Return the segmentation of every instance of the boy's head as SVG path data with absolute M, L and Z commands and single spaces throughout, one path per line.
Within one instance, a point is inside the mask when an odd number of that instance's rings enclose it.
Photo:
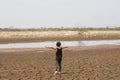
M 61 46 L 61 42 L 57 42 L 56 45 L 57 46 Z

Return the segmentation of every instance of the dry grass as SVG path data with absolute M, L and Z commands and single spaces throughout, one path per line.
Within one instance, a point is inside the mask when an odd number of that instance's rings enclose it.
M 120 35 L 120 31 L 100 31 L 96 30 L 98 31 L 89 31 L 85 32 L 82 34 L 84 38 L 85 37 L 106 37 L 115 36 L 119 36 Z
M 106 37 L 111 36 L 119 36 L 120 35 L 120 31 L 114 30 L 106 30 L 108 31 L 102 30 L 103 31 L 99 30 L 85 30 L 81 31 L 81 30 L 76 31 L 70 30 L 58 30 L 60 31 L 56 30 L 57 31 L 53 30 L 55 31 L 49 30 L 51 31 L 0 31 L 0 38 L 31 38 L 46 37 L 62 37 L 77 36 L 86 38 L 90 37 L 94 37 L 99 36 L 97 37 L 101 36 L 102 38 L 102 36 Z
M 1 31 L 0 33 L 0 37 L 3 38 L 29 38 L 42 37 L 51 37 L 64 36 L 62 37 L 67 36 L 73 36 L 78 34 L 78 32 L 76 31 L 10 31 L 4 32 L 6 31 Z

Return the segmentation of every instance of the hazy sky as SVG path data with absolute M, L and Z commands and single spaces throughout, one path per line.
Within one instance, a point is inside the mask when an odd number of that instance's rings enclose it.
M 67 27 L 76 27 L 80 26 L 93 27 L 97 27 L 116 26 L 120 26 L 120 0 L 0 0 L 0 28 L 3 28 L 13 26 L 17 28 L 29 28 L 36 27 L 34 28 L 45 27 L 62 27 L 60 26 Z

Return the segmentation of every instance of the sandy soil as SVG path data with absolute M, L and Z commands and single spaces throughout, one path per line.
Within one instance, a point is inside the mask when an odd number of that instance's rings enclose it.
M 54 75 L 55 67 L 55 52 L 52 50 L 44 48 L 30 49 L 0 49 L 0 80 L 119 80 L 120 78 L 120 46 L 106 45 L 100 45 L 102 46 L 83 47 L 71 47 L 64 50 L 63 51 L 62 71 L 62 74 L 60 75 Z

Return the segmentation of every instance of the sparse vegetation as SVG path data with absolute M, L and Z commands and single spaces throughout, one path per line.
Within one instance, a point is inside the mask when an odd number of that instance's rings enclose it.
M 22 29 L 8 28 L 0 28 L 0 31 L 59 31 L 63 30 L 70 31 L 80 31 L 93 30 L 106 30 L 104 31 L 111 30 L 116 30 L 120 31 L 120 27 L 114 27 L 108 28 L 110 27 L 102 28 L 80 28 L 77 27 L 73 28 L 36 28 Z
M 101 37 L 116 36 L 120 36 L 120 28 L 61 28 L 63 29 L 57 28 L 43 28 L 41 29 L 0 29 L 0 38 L 35 38 L 50 37 L 80 37 L 84 38 L 93 37 Z

